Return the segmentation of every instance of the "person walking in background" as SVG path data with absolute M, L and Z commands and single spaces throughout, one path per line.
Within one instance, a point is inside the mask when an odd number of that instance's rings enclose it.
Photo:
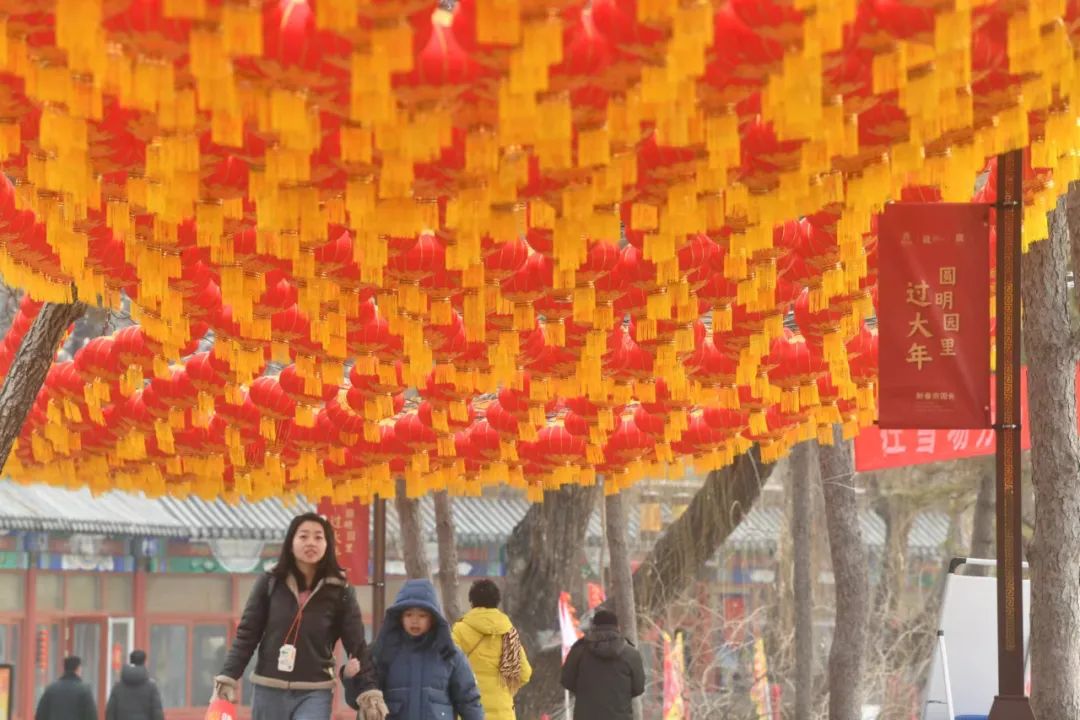
M 130 664 L 124 666 L 121 671 L 121 679 L 112 689 L 107 702 L 105 720 L 164 720 L 163 708 L 160 692 L 155 682 L 151 679 L 146 667 L 146 653 L 141 650 L 134 650 L 129 657 Z
M 59 679 L 48 686 L 40 699 L 34 716 L 35 720 L 97 720 L 97 707 L 90 687 L 81 680 L 81 658 L 74 656 L 63 659 L 63 674 Z
M 251 720 L 330 720 L 332 711 L 335 674 L 334 646 L 340 640 L 349 657 L 355 659 L 357 673 L 353 686 L 376 708 L 385 710 L 366 642 L 357 598 L 336 558 L 333 531 L 328 521 L 313 512 L 296 516 L 289 525 L 277 565 L 257 580 L 247 601 L 236 635 L 221 672 L 215 677 L 214 697 L 235 702 L 237 682 L 257 649 L 257 656 L 251 679 L 254 689 Z
M 633 720 L 632 699 L 645 693 L 645 678 L 643 662 L 640 652 L 620 632 L 616 614 L 609 610 L 598 609 L 586 634 L 573 645 L 563 665 L 561 680 L 563 687 L 575 695 L 574 720 Z
M 453 628 L 452 635 L 455 643 L 464 652 L 475 675 L 479 689 L 486 720 L 515 720 L 514 695 L 531 679 L 532 669 L 517 632 L 507 615 L 498 609 L 501 599 L 500 589 L 491 579 L 481 579 L 472 584 L 468 597 L 472 608 Z
M 373 653 L 379 680 L 389 711 L 386 720 L 455 720 L 484 720 L 485 716 L 474 675 L 462 651 L 454 645 L 448 621 L 442 616 L 434 587 L 430 581 L 415 579 L 405 583 L 392 606 L 387 610 Z M 360 687 L 352 687 L 346 694 L 347 701 L 358 710 L 360 720 L 383 720 L 359 692 Z M 355 682 L 358 665 L 350 662 L 342 670 L 348 684 Z M 359 696 L 359 702 L 354 703 L 352 698 Z

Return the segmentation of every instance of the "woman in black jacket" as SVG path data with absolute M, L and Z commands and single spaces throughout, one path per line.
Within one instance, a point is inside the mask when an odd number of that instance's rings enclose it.
M 234 702 L 238 681 L 257 648 L 256 662 L 251 678 L 254 689 L 252 720 L 330 720 L 335 680 L 333 649 L 339 639 L 349 657 L 358 659 L 360 667 L 358 703 L 373 716 L 385 716 L 386 710 L 377 683 L 355 594 L 336 559 L 332 528 L 327 520 L 312 512 L 295 517 L 290 524 L 276 566 L 257 580 L 249 596 L 231 648 L 220 673 L 214 678 L 215 696 Z

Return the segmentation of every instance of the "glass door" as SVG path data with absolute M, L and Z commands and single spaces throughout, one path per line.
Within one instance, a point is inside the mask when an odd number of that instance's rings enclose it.
M 106 649 L 108 630 L 106 618 L 95 618 L 73 617 L 68 620 L 66 637 L 67 643 L 67 654 L 81 658 L 81 679 L 90 687 L 100 715 L 107 697 L 107 689 L 104 685 L 109 661 L 109 655 Z
M 108 635 L 107 642 L 109 650 L 109 660 L 107 665 L 105 687 L 106 692 L 111 692 L 112 687 L 120 680 L 121 672 L 134 648 L 134 617 L 108 618 Z

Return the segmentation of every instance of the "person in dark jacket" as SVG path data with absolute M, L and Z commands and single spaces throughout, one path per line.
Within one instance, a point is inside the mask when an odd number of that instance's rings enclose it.
M 563 687 L 575 695 L 574 720 L 633 720 L 632 699 L 645 693 L 645 678 L 643 660 L 638 650 L 620 632 L 616 615 L 608 609 L 598 609 L 594 615 L 591 626 L 585 635 L 573 645 L 563 665 L 561 680 Z
M 356 659 L 360 671 L 352 685 L 374 711 L 386 713 L 365 637 L 359 606 L 354 592 L 336 558 L 332 528 L 328 521 L 313 512 L 296 516 L 288 528 L 276 566 L 257 580 L 246 603 L 231 649 L 219 674 L 214 679 L 214 696 L 235 702 L 237 683 L 253 654 L 257 653 L 251 679 L 254 689 L 251 720 L 330 720 L 335 680 L 333 648 L 339 639 L 349 657 Z
M 441 613 L 434 586 L 429 580 L 407 580 L 386 614 L 373 653 L 380 683 L 389 711 L 388 720 L 454 720 L 455 716 L 463 720 L 485 720 L 479 691 L 470 665 L 464 654 L 453 642 L 450 625 Z M 360 711 L 360 720 L 380 720 L 361 704 L 349 703 Z M 347 679 L 357 669 L 354 664 L 343 669 L 343 674 Z M 357 696 L 355 689 L 345 695 L 347 699 Z
M 134 650 L 129 657 L 130 664 L 123 667 L 121 671 L 121 679 L 112 689 L 106 707 L 105 720 L 164 720 L 163 708 L 159 688 L 150 677 L 146 667 L 146 653 L 141 650 Z
M 81 681 L 81 661 L 79 657 L 72 656 L 64 659 L 63 665 L 64 671 L 61 677 L 46 688 L 39 702 L 34 716 L 35 720 L 97 720 L 97 707 L 90 687 Z

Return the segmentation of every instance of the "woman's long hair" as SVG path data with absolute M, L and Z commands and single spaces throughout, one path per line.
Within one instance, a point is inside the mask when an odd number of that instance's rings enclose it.
M 300 525 L 306 522 L 316 522 L 322 526 L 326 540 L 326 552 L 317 565 L 312 587 L 325 577 L 331 576 L 344 578 L 345 574 L 336 557 L 335 538 L 332 525 L 324 518 L 316 513 L 310 512 L 295 516 L 291 521 L 282 544 L 279 558 L 271 573 L 281 581 L 285 581 L 290 574 L 296 579 L 298 587 L 302 590 L 307 590 L 306 582 L 297 565 L 293 549 L 293 542 Z

